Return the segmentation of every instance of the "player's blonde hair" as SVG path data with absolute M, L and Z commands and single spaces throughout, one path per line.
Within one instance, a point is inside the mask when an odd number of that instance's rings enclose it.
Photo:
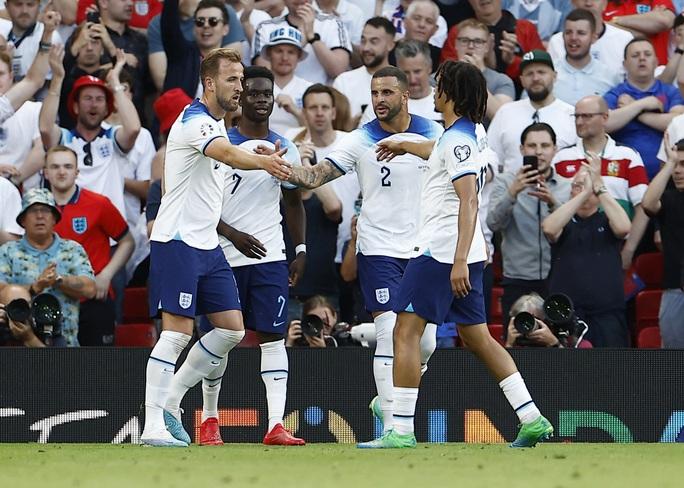
M 241 56 L 237 50 L 230 48 L 217 48 L 210 51 L 208 55 L 202 60 L 200 68 L 200 76 L 203 87 L 204 87 L 206 78 L 211 78 L 215 79 L 218 75 L 219 66 L 222 60 L 226 60 L 231 63 L 242 63 Z

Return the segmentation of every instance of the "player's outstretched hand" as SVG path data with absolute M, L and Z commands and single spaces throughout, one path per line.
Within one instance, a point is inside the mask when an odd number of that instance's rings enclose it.
M 286 147 L 275 152 L 267 157 L 262 168 L 270 174 L 281 180 L 286 180 L 290 177 L 292 165 L 282 157 L 287 151 Z
M 463 298 L 468 295 L 471 289 L 471 285 L 469 281 L 469 270 L 466 261 L 459 261 L 453 264 L 450 276 L 452 291 L 457 298 Z
M 257 154 L 269 156 L 281 150 L 281 142 L 279 138 L 275 143 L 273 149 L 265 145 L 261 144 L 254 148 L 254 152 Z
M 378 161 L 389 161 L 398 155 L 406 154 L 406 151 L 401 147 L 401 143 L 397 141 L 389 141 L 385 140 L 378 143 L 377 142 L 376 155 Z
M 248 258 L 259 259 L 266 256 L 267 251 L 264 245 L 252 235 L 235 230 L 230 236 L 230 240 L 238 251 L 239 251 Z

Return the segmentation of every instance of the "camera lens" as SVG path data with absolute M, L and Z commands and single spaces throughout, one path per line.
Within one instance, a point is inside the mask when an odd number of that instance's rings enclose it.
M 574 313 L 574 308 L 571 299 L 567 296 L 563 294 L 556 294 L 548 297 L 544 304 L 544 311 L 547 317 L 551 322 L 558 323 L 568 322 L 568 321 L 572 320 Z
M 535 330 L 536 326 L 536 322 L 535 317 L 531 314 L 527 312 L 519 312 L 514 319 L 514 326 L 519 333 L 526 335 Z
M 302 333 L 307 336 L 312 337 L 316 337 L 320 336 L 324 326 L 323 320 L 316 315 L 309 314 L 302 317 L 301 321 L 301 325 Z
M 7 304 L 5 308 L 7 315 L 13 322 L 28 323 L 31 315 L 31 309 L 29 303 L 24 299 L 19 298 L 11 301 Z
M 54 295 L 47 293 L 43 293 L 34 298 L 32 306 L 34 319 L 36 324 L 56 326 L 60 321 L 62 317 L 61 306 L 58 300 Z

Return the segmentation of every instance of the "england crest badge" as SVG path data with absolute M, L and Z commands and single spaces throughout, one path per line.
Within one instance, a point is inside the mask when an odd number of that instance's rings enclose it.
M 380 288 L 375 290 L 376 298 L 377 302 L 381 304 L 385 304 L 389 301 L 390 295 L 389 289 L 387 288 Z
M 87 228 L 87 218 L 85 217 L 76 217 L 72 218 L 72 228 L 74 232 L 78 234 L 82 234 L 86 232 Z
M 192 302 L 192 294 L 183 292 L 180 292 L 179 297 L 179 303 L 180 307 L 184 309 L 188 309 L 191 306 Z

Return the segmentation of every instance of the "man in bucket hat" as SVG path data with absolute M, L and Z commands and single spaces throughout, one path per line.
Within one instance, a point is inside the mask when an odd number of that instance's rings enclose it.
M 63 343 L 54 345 L 79 346 L 77 337 L 80 299 L 95 297 L 95 284 L 93 272 L 87 255 L 82 246 L 74 241 L 61 239 L 53 230 L 61 215 L 55 204 L 53 196 L 48 190 L 35 188 L 25 193 L 22 202 L 22 209 L 17 218 L 17 223 L 26 231 L 21 240 L 9 242 L 0 247 L 0 292 L 8 285 L 20 285 L 26 287 L 32 296 L 45 292 L 53 294 L 61 303 L 63 315 L 62 329 Z

